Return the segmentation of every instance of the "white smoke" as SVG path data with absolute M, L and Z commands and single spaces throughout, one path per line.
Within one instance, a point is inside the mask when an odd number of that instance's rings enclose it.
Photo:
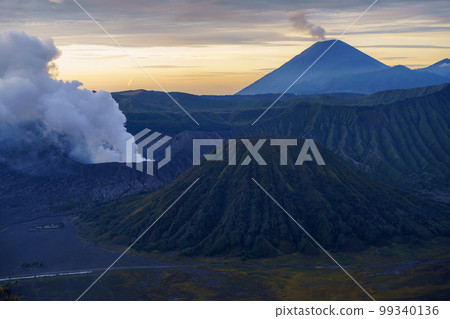
M 297 10 L 299 11 L 291 12 L 289 15 L 289 19 L 293 25 L 295 29 L 302 31 L 306 31 L 314 38 L 320 39 L 323 40 L 325 39 L 325 29 L 308 21 L 307 17 L 306 16 L 306 12 L 301 10 Z
M 84 163 L 125 162 L 125 154 L 126 140 L 133 136 L 126 131 L 125 125 L 126 119 L 109 92 L 102 91 L 95 93 L 88 90 L 79 88 L 82 84 L 78 82 L 67 82 L 55 80 L 50 74 L 56 70 L 53 61 L 61 55 L 51 39 L 40 40 L 36 37 L 17 31 L 8 31 L 0 34 L 0 132 L 0 136 L 5 136 L 5 130 L 17 132 L 17 128 L 25 127 L 27 123 L 38 123 L 33 127 L 41 127 L 41 136 L 62 136 L 69 149 L 68 154 L 71 158 Z

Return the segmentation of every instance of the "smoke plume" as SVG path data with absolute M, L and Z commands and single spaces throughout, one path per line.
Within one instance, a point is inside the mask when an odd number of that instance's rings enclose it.
M 126 119 L 116 103 L 108 92 L 102 91 L 95 93 L 88 90 L 79 88 L 82 84 L 78 82 L 67 82 L 55 80 L 51 74 L 56 70 L 53 61 L 61 55 L 51 39 L 40 40 L 36 37 L 17 31 L 8 31 L 0 34 L 0 143 L 6 142 L 11 144 L 11 140 L 20 141 L 20 136 L 30 138 L 30 126 L 38 144 L 47 139 L 55 146 L 59 147 L 73 159 L 84 163 L 125 162 L 125 152 L 126 140 L 132 137 L 126 130 L 124 126 Z
M 319 40 L 324 40 L 325 38 L 325 29 L 310 22 L 308 20 L 306 17 L 306 12 L 301 10 L 293 12 L 292 11 L 289 15 L 289 19 L 292 24 L 293 24 L 294 28 L 300 31 L 306 31 L 314 38 L 321 39 Z

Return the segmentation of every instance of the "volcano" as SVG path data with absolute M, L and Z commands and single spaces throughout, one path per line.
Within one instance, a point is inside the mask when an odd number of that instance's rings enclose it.
M 249 86 L 237 93 L 241 95 L 250 95 L 272 93 L 282 93 L 303 73 L 320 57 L 321 57 L 304 75 L 292 88 L 288 93 L 314 93 L 321 89 L 321 87 L 328 83 L 330 79 L 345 75 L 356 74 L 378 71 L 389 68 L 388 66 L 360 51 L 345 42 L 338 41 L 329 49 L 335 40 L 329 40 L 316 43 L 277 69 L 273 71 Z
M 175 251 L 181 254 L 211 256 L 242 256 L 250 258 L 266 257 L 297 252 L 307 254 L 317 250 L 301 230 L 258 186 L 254 180 L 261 184 L 321 245 L 332 251 L 359 251 L 374 245 L 386 245 L 391 241 L 414 242 L 448 234 L 450 225 L 444 218 L 449 212 L 448 207 L 426 200 L 407 192 L 386 185 L 356 169 L 325 148 L 318 147 L 326 165 L 319 165 L 315 162 L 305 162 L 301 165 L 294 165 L 301 146 L 289 146 L 288 165 L 280 165 L 280 149 L 264 143 L 259 152 L 268 165 L 258 165 L 254 159 L 247 165 L 241 165 L 249 153 L 242 143 L 238 144 L 236 165 L 229 166 L 227 161 L 205 161 L 191 168 L 167 186 L 153 193 L 124 198 L 82 215 L 77 224 L 83 236 L 98 242 L 129 245 L 171 205 L 194 181 L 198 180 L 133 248 L 148 252 L 164 252 Z M 251 138 L 252 145 L 256 145 L 256 140 Z M 228 158 L 226 146 L 224 158 Z
M 253 95 L 274 93 L 279 95 L 289 88 L 288 93 L 300 95 L 334 93 L 345 93 L 368 94 L 387 90 L 415 88 L 446 83 L 450 83 L 446 59 L 428 68 L 419 70 L 411 70 L 404 66 L 398 66 L 390 67 L 371 57 L 348 44 L 341 41 L 330 40 L 316 43 L 283 65 L 237 93 L 237 95 Z

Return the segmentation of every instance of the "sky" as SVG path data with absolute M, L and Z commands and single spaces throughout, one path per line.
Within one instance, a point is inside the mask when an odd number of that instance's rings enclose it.
M 337 38 L 374 1 L 358 0 L 308 0 L 304 1 L 242 0 L 77 0 L 125 49 L 135 59 L 168 91 L 179 91 L 197 94 L 233 94 L 284 63 L 318 41 Z M 0 5 L 0 30 L 21 30 L 41 38 L 52 38 L 62 55 L 55 61 L 58 67 L 57 79 L 74 80 L 82 82 L 85 88 L 93 90 L 121 91 L 135 89 L 161 90 L 77 5 L 74 0 L 1 0 Z M 405 65 L 411 68 L 420 68 L 450 57 L 450 7 L 447 0 L 418 1 L 414 0 L 380 0 L 340 39 L 388 65 Z

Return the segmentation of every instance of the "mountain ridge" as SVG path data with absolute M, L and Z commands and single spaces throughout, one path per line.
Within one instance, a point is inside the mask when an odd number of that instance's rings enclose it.
M 200 179 L 152 229 L 136 244 L 135 249 L 150 252 L 156 251 L 160 252 L 177 251 L 187 255 L 265 257 L 299 252 L 308 254 L 316 250 L 301 231 L 251 179 L 255 178 L 297 220 L 302 223 L 325 248 L 332 250 L 357 251 L 373 245 L 385 245 L 387 238 L 404 242 L 433 238 L 434 236 L 447 234 L 448 226 L 442 219 L 448 212 L 448 208 L 386 185 L 353 168 L 331 152 L 319 146 L 326 165 L 321 166 L 309 161 L 300 166 L 294 165 L 301 143 L 289 150 L 288 166 L 279 166 L 279 150 L 266 142 L 259 152 L 269 165 L 259 166 L 253 161 L 247 166 L 240 165 L 248 154 L 238 142 L 236 166 L 228 166 L 226 161 L 218 162 L 203 162 L 200 166 L 191 168 L 168 186 L 151 194 L 122 200 L 83 214 L 76 224 L 82 235 L 99 242 L 127 245 L 160 216 L 167 206 L 193 182 Z M 228 148 L 225 147 L 224 158 L 228 158 Z M 257 139 L 251 139 L 253 145 Z
M 427 67 L 418 70 L 423 71 L 424 71 L 432 73 L 449 78 L 450 80 L 450 59 L 446 58 L 431 65 Z
M 303 102 L 275 117 L 263 120 L 254 127 L 242 130 L 241 134 L 295 136 L 311 138 L 322 145 L 368 170 L 384 181 L 405 187 L 420 189 L 435 189 L 450 190 L 450 168 L 450 147 L 450 129 L 448 125 L 450 110 L 450 85 L 444 85 L 441 90 L 433 91 L 423 96 L 407 98 L 401 101 L 385 104 L 364 106 L 352 105 L 327 105 Z
M 281 94 L 292 85 L 288 92 L 296 94 L 351 93 L 360 93 L 364 94 L 393 89 L 403 89 L 450 83 L 450 72 L 444 74 L 437 66 L 416 70 L 411 70 L 404 66 L 398 66 L 390 67 L 347 44 L 341 41 L 330 40 L 316 43 L 281 66 L 236 93 L 238 95 L 249 95 L 275 93 Z M 298 82 L 293 84 L 298 78 Z

